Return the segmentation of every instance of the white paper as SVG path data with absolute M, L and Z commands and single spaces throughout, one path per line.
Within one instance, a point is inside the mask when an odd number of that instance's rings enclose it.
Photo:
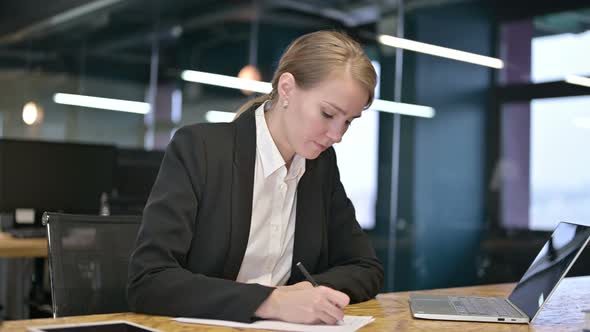
M 373 316 L 351 316 L 345 315 L 343 321 L 343 323 L 339 325 L 326 325 L 322 324 L 316 325 L 301 324 L 284 322 L 280 321 L 266 320 L 257 321 L 253 323 L 243 323 L 231 321 L 206 319 L 188 318 L 174 318 L 173 320 L 184 323 L 221 326 L 250 329 L 262 329 L 284 331 L 313 332 L 353 332 L 374 321 Z

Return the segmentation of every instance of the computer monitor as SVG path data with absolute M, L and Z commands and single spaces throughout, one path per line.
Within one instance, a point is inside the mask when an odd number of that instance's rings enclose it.
M 108 197 L 112 214 L 141 214 L 146 203 L 158 173 L 164 155 L 164 151 L 155 150 L 153 151 L 148 151 L 140 149 L 118 149 L 117 154 L 112 196 Z
M 110 193 L 112 189 L 116 147 L 108 145 L 102 145 L 48 142 L 4 139 L 0 139 L 0 212 L 11 213 L 19 209 L 28 209 L 35 210 L 35 215 L 39 215 L 44 211 L 59 211 L 73 213 L 99 213 L 100 197 L 103 192 Z

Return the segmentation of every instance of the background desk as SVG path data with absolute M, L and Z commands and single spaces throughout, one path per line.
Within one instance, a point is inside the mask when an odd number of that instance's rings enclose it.
M 571 278 L 565 280 L 554 295 L 540 316 L 533 325 L 519 324 L 475 323 L 416 320 L 411 317 L 408 302 L 409 292 L 381 294 L 377 299 L 347 307 L 346 313 L 356 315 L 371 315 L 376 317 L 376 321 L 360 330 L 364 332 L 391 331 L 460 331 L 464 332 L 481 331 L 581 331 L 584 317 L 581 309 L 590 307 L 590 275 L 589 277 Z M 228 328 L 213 327 L 200 325 L 184 324 L 171 321 L 169 317 L 143 315 L 127 313 L 96 315 L 47 319 L 5 322 L 1 332 L 25 332 L 27 326 L 40 325 L 75 323 L 111 320 L 127 320 L 167 332 L 204 331 L 214 332 L 232 330 Z M 450 293 L 495 296 L 506 296 L 513 288 L 514 284 L 480 286 L 428 291 L 424 293 Z
M 0 258 L 4 258 L 43 257 L 47 257 L 47 239 L 37 238 L 22 239 L 14 238 L 9 234 L 0 232 Z
M 27 301 L 31 288 L 31 279 L 34 269 L 34 258 L 47 258 L 47 239 L 41 238 L 30 238 L 24 239 L 14 238 L 9 234 L 0 232 L 0 258 L 2 258 L 0 265 L 0 302 L 4 307 L 3 315 L 12 319 L 22 319 L 30 316 Z

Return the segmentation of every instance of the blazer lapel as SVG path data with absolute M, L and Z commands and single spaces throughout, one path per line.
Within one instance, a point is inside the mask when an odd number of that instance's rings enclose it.
M 321 250 L 323 235 L 325 231 L 325 215 L 322 188 L 317 184 L 322 182 L 317 179 L 314 167 L 318 160 L 306 160 L 306 171 L 298 183 L 297 197 L 296 224 L 295 229 L 293 253 L 293 258 L 291 270 L 291 276 L 288 284 L 294 283 L 306 279 L 295 265 L 300 261 L 312 274 L 316 272 Z
M 232 176 L 231 205 L 231 217 L 230 244 L 227 258 L 225 263 L 223 276 L 228 279 L 235 280 L 239 272 L 248 242 L 251 220 L 255 162 L 256 158 L 256 128 L 254 114 L 255 106 L 242 114 L 239 118 L 235 120 L 235 145 Z

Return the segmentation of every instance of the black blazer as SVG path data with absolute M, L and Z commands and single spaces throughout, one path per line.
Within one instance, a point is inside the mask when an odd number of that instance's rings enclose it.
M 196 124 L 179 129 L 167 148 L 160 170 L 145 208 L 136 246 L 130 260 L 127 292 L 130 309 L 136 312 L 161 315 L 251 321 L 256 310 L 275 288 L 261 285 L 239 283 L 235 281 L 242 263 L 248 240 L 250 227 L 256 150 L 256 128 L 253 107 L 231 123 L 209 124 Z M 340 181 L 334 149 L 330 148 L 314 160 L 306 160 L 306 170 L 298 185 L 293 260 L 289 285 L 306 279 L 294 265 L 301 260 L 318 283 L 347 293 L 353 302 L 365 301 L 377 295 L 383 281 L 383 270 L 367 238 L 356 221 L 354 209 Z

